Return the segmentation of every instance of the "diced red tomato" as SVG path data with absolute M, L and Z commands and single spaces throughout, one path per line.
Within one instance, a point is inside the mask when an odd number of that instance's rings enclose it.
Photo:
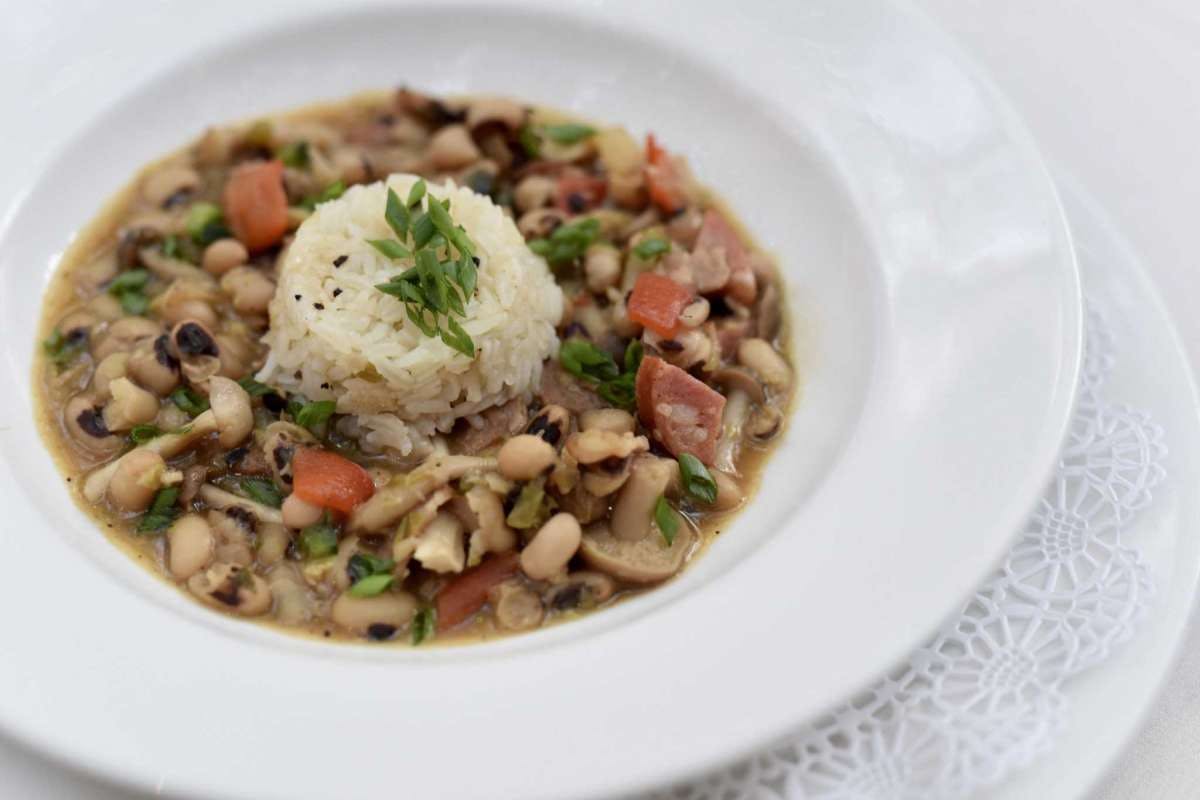
M 627 304 L 627 312 L 630 319 L 644 326 L 660 336 L 668 338 L 674 336 L 679 327 L 679 314 L 693 299 L 692 292 L 686 287 L 666 276 L 655 273 L 643 273 L 638 276 Z
M 721 394 L 681 369 L 653 356 L 648 356 L 643 359 L 635 384 L 639 417 L 652 431 L 654 437 L 676 456 L 687 452 L 710 466 L 714 462 L 717 441 L 720 435 L 722 416 L 726 400 Z
M 517 573 L 519 566 L 519 557 L 516 550 L 489 557 L 476 566 L 461 573 L 438 592 L 435 600 L 438 630 L 445 630 L 455 627 L 478 611 L 484 605 L 492 588 Z
M 374 494 L 375 486 L 369 474 L 359 465 L 337 454 L 317 448 L 304 448 L 296 451 L 292 458 L 293 480 L 293 490 L 297 496 L 309 503 L 348 515 L 355 507 L 369 499 Z
M 602 178 L 589 175 L 577 169 L 570 169 L 563 172 L 557 183 L 555 201 L 559 209 L 572 214 L 582 213 L 599 205 L 605 198 L 607 191 L 607 181 Z
M 738 301 L 750 306 L 754 301 L 757 293 L 757 283 L 749 255 L 736 232 L 719 212 L 710 208 L 705 214 L 702 226 L 697 236 L 693 252 L 711 248 L 722 248 L 731 271 L 726 291 Z
M 222 197 L 225 218 L 237 239 L 253 252 L 273 246 L 281 240 L 288 228 L 288 203 L 282 180 L 284 165 L 278 160 L 242 164 L 233 170 L 225 186 Z
M 646 147 L 646 164 L 643 169 L 648 191 L 652 202 L 662 211 L 667 214 L 674 214 L 684 209 L 688 203 L 685 183 L 668 152 L 658 145 L 653 134 L 647 134 Z

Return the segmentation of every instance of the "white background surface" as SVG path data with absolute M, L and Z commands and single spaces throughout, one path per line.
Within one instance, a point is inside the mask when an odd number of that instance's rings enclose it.
M 981 61 L 1023 114 L 1048 159 L 1078 177 L 1105 204 L 1154 274 L 1188 346 L 1194 364 L 1200 364 L 1200 316 L 1194 311 L 1200 290 L 1195 253 L 1200 222 L 1200 95 L 1194 83 L 1200 72 L 1200 6 L 1181 0 L 1143 0 L 1139 3 L 1018 0 L 979 2 L 928 0 L 923 4 Z M 1200 795 L 1200 628 L 1194 625 L 1180 664 L 1143 730 L 1096 791 L 1095 798 L 1192 798 Z M 0 27 L 0 68 L 19 77 L 52 56 L 38 45 L 51 36 L 70 36 L 87 45 L 101 60 L 57 63 L 53 71 L 60 79 L 48 86 L 30 86 L 19 107 L 39 106 L 40 98 L 71 91 L 71 75 L 78 70 L 102 69 L 115 86 L 140 77 L 139 64 L 151 53 L 171 52 L 180 41 L 198 45 L 210 40 L 196 24 L 180 23 L 178 40 L 146 40 L 143 48 L 115 48 L 89 38 L 89 19 L 121 14 L 132 26 L 145 17 L 186 12 L 193 23 L 214 12 L 208 3 L 169 9 L 165 4 L 139 3 L 129 8 L 96 2 L 70 19 L 61 19 L 50 10 L 21 17 L 36 20 L 28 30 L 6 23 Z M 49 766 L 11 747 L 0 748 L 0 784 L 6 797 L 121 797 L 119 792 L 94 789 L 62 774 L 45 783 Z M 27 168 L 0 175 L 0 197 L 21 191 L 44 154 L 31 153 Z M 103 106 L 104 97 L 71 97 L 83 115 Z M 8 115 L 4 127 L 36 128 L 39 120 Z M 1 107 L 12 108 L 16 99 L 0 96 Z M 228 19 L 210 31 L 230 28 Z

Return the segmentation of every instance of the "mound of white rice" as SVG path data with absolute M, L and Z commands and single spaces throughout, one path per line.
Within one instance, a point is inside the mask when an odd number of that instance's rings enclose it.
M 257 379 L 314 400 L 335 399 L 338 412 L 357 416 L 351 427 L 366 448 L 418 455 L 427 450 L 434 431 L 448 431 L 459 417 L 472 415 L 533 389 L 539 383 L 543 361 L 557 350 L 555 327 L 562 315 L 562 294 L 543 261 L 529 250 L 513 222 L 490 199 L 451 182 L 427 187 L 432 196 L 450 199 L 451 216 L 474 240 L 479 260 L 477 290 L 466 306 L 466 319 L 456 318 L 475 343 L 474 360 L 427 336 L 408 320 L 402 302 L 374 288 L 403 271 L 410 263 L 391 261 L 368 244 L 366 240 L 395 238 L 384 217 L 386 190 L 384 182 L 351 188 L 340 199 L 323 204 L 300 227 L 284 258 L 270 312 L 270 328 L 264 339 L 271 351 Z M 385 183 L 405 199 L 417 176 L 396 174 Z

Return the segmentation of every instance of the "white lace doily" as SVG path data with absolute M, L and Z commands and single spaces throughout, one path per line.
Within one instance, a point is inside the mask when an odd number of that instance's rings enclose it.
M 661 800 L 919 800 L 963 797 L 1000 781 L 1048 749 L 1069 710 L 1062 684 L 1103 661 L 1134 632 L 1154 586 L 1137 550 L 1126 539 L 1131 520 L 1152 501 L 1151 491 L 1165 477 L 1163 431 L 1143 412 L 1112 403 L 1102 390 L 1118 356 L 1100 309 L 1089 303 L 1085 356 L 1078 406 L 1054 476 L 1000 568 L 942 630 L 904 664 L 864 692 L 770 750 L 690 784 L 654 795 Z

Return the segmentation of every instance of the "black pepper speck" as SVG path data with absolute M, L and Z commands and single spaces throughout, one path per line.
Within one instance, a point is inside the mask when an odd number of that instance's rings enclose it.
M 335 298 L 339 296 L 342 292 L 343 290 L 339 288 L 335 288 L 332 293 L 332 296 Z
M 334 259 L 332 263 L 335 268 L 339 268 L 348 260 L 348 256 L 344 255 L 341 255 Z
M 302 299 L 302 295 L 298 294 L 297 293 L 294 297 L 296 301 L 300 301 Z

